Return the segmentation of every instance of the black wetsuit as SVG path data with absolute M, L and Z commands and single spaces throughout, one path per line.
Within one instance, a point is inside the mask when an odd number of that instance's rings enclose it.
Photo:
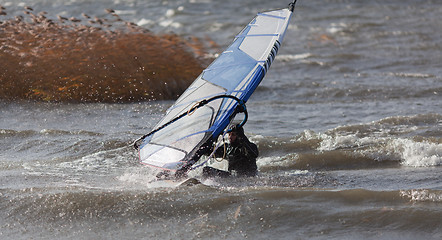
M 239 176 L 256 176 L 257 172 L 256 158 L 258 157 L 259 153 L 257 146 L 253 143 L 249 141 L 242 131 L 241 131 L 236 141 L 232 143 L 227 143 L 218 148 L 215 153 L 215 157 L 220 158 L 224 157 L 228 162 L 228 172 L 210 167 L 207 166 L 203 168 L 203 176 L 208 177 L 218 176 L 221 177 L 226 177 L 233 174 Z M 187 172 L 193 164 L 199 160 L 202 155 L 209 155 L 212 153 L 213 141 L 209 141 L 201 147 L 195 154 L 191 160 L 187 162 L 187 164 L 180 169 L 176 171 L 175 176 L 179 178 L 187 175 Z
M 206 176 L 219 176 L 223 177 L 230 176 L 232 173 L 238 176 L 256 176 L 257 172 L 257 168 L 256 159 L 258 157 L 259 153 L 257 146 L 251 142 L 250 142 L 245 136 L 231 144 L 227 143 L 225 145 L 225 151 L 223 146 L 219 147 L 215 153 L 215 157 L 219 158 L 224 157 L 228 162 L 228 172 L 220 170 L 210 167 L 205 167 L 203 170 L 203 174 Z

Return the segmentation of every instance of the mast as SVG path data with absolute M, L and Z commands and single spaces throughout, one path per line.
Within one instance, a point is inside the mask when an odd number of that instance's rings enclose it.
M 289 11 L 293 12 L 295 8 L 295 3 L 296 5 L 297 0 L 294 0 L 291 4 L 290 2 L 288 7 Z

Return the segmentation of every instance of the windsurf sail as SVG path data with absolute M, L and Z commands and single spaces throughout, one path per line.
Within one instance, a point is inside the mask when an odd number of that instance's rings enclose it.
M 258 13 L 255 17 L 234 39 L 233 43 L 208 67 L 198 77 L 169 109 L 163 118 L 150 133 L 135 141 L 134 145 L 138 152 L 141 163 L 168 170 L 175 171 L 189 164 L 193 164 L 192 160 L 202 146 L 209 141 L 215 140 L 231 122 L 238 112 L 245 112 L 245 118 L 241 124 L 244 124 L 247 119 L 247 112 L 245 108 L 245 104 L 265 75 L 274 59 L 280 47 L 292 15 L 294 8 L 295 0 L 288 8 Z

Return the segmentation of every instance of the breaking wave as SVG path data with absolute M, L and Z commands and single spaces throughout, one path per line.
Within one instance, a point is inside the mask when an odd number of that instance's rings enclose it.
M 268 171 L 294 169 L 353 169 L 379 167 L 394 166 L 433 167 L 442 165 L 442 132 L 440 128 L 442 116 L 437 114 L 426 114 L 422 115 L 391 117 L 365 124 L 344 126 L 329 130 L 323 133 L 316 133 L 312 131 L 306 131 L 293 138 L 282 139 L 258 136 L 253 136 L 252 140 L 258 143 L 262 156 L 259 162 L 261 169 Z

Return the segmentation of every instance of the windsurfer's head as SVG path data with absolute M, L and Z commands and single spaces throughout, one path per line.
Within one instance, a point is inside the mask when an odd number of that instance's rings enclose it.
M 229 141 L 232 143 L 237 142 L 235 141 L 241 140 L 244 136 L 244 128 L 243 130 L 242 126 L 236 125 L 234 126 L 233 126 L 229 132 Z

